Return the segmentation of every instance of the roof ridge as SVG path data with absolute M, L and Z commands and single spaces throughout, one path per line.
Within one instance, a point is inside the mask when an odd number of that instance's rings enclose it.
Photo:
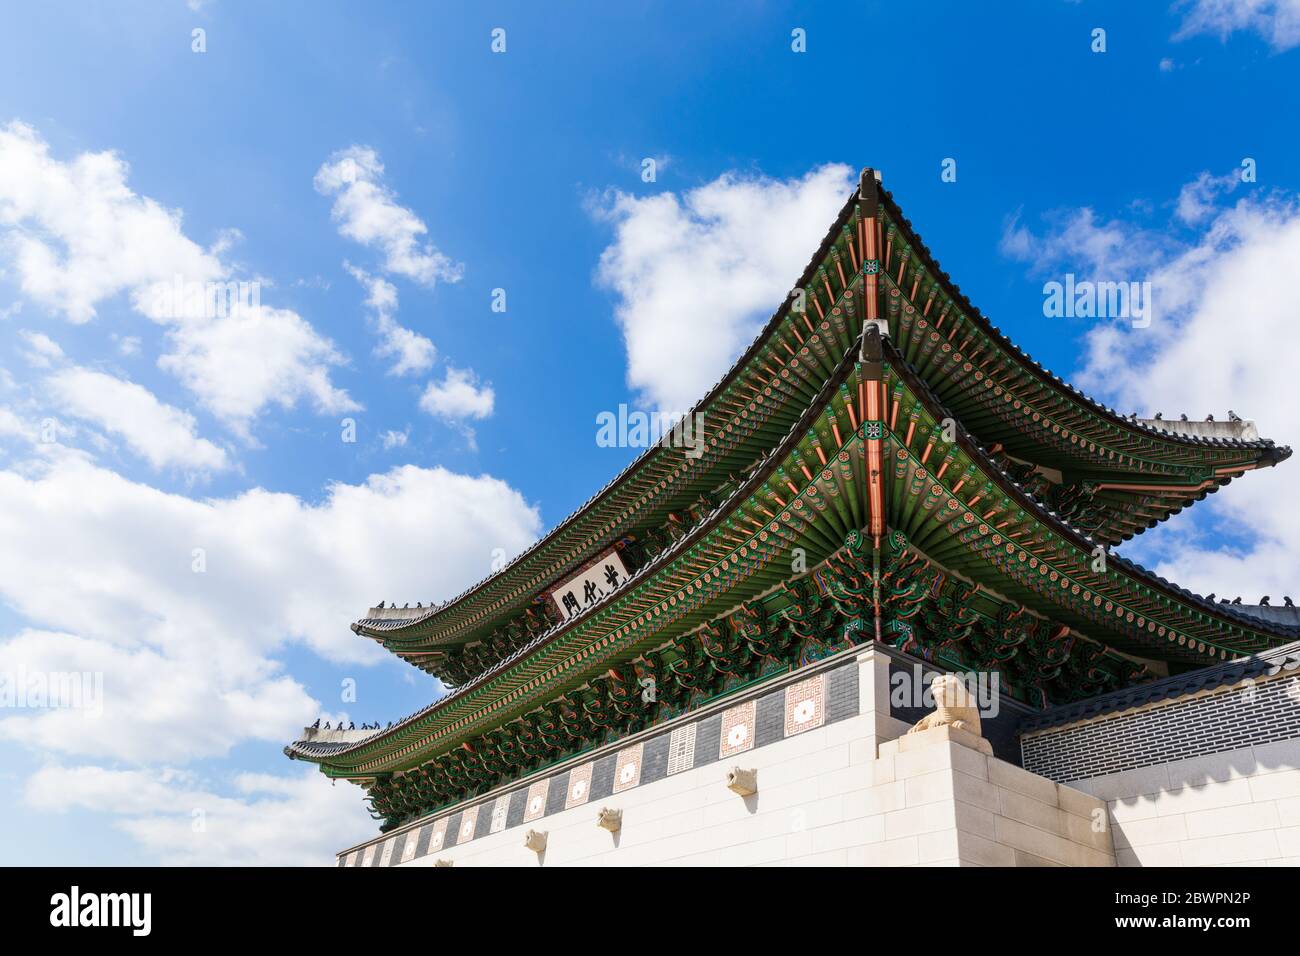
M 645 450 L 568 515 L 497 571 L 492 573 L 421 615 L 401 622 L 402 627 L 424 623 L 449 608 L 459 604 L 501 576 L 544 545 L 589 509 L 593 503 L 609 493 L 634 471 L 640 469 L 660 448 L 656 443 Z M 725 384 L 745 367 L 761 345 L 774 331 L 782 319 L 789 313 L 790 301 L 788 296 L 762 326 L 743 352 L 703 396 L 683 414 L 683 420 L 717 398 Z M 797 285 L 806 285 L 814 276 L 819 263 L 828 253 L 856 206 L 859 191 L 855 187 L 830 226 L 821 243 L 801 272 Z M 370 626 L 371 618 L 362 618 L 352 624 L 354 632 L 359 633 L 359 626 Z
M 894 199 L 892 193 L 882 185 L 879 191 L 892 221 L 921 255 L 939 282 L 967 315 L 982 324 L 1009 353 L 1032 372 L 1050 383 L 1058 386 L 1116 423 L 1158 437 L 1170 439 L 1192 445 L 1252 448 L 1276 448 L 1280 453 L 1273 465 L 1290 456 L 1290 446 L 1277 446 L 1273 439 L 1235 440 L 1187 436 L 1144 425 L 1134 417 L 1126 416 L 1082 391 L 1037 361 L 1008 337 L 961 292 L 960 287 L 941 266 Z
M 1281 625 L 1238 611 L 1225 613 L 1224 609 L 1233 606 L 1215 603 L 1154 573 L 1136 562 L 1110 551 L 1105 542 L 1096 539 L 1047 506 L 1002 468 L 978 440 L 965 428 L 888 338 L 884 338 L 892 361 L 900 367 L 911 385 L 946 417 L 955 422 L 957 435 L 976 453 L 992 475 L 1010 488 L 1050 523 L 1054 523 L 1069 536 L 1079 539 L 1090 548 L 1100 545 L 1106 548 L 1107 559 L 1128 570 L 1132 576 L 1158 586 L 1180 600 L 1190 601 L 1223 618 L 1233 619 L 1235 623 L 1246 624 L 1257 630 L 1283 637 L 1300 637 L 1300 626 Z
M 1022 721 L 1018 729 L 1023 732 L 1047 729 L 1090 718 L 1120 712 L 1128 709 L 1230 684 L 1261 675 L 1270 676 L 1282 671 L 1300 670 L 1300 640 L 1168 677 L 1099 695 L 1085 700 L 1057 705 Z
M 819 416 L 855 365 L 859 346 L 855 341 L 841 358 L 836 371 L 825 381 L 814 399 L 781 439 L 761 458 L 748 477 L 713 509 L 707 518 L 629 577 L 628 585 L 650 573 L 695 543 L 713 528 L 716 519 L 733 499 L 761 485 L 804 433 L 813 419 Z M 396 732 L 478 687 L 522 657 L 587 619 L 617 595 L 627 596 L 628 590 L 622 588 L 607 594 L 575 617 L 555 623 L 488 668 L 470 682 L 451 690 L 414 713 L 393 722 L 392 726 L 355 743 L 330 751 L 330 755 L 347 753 Z M 283 749 L 291 758 L 297 754 L 315 755 L 309 748 L 316 745 L 297 740 Z

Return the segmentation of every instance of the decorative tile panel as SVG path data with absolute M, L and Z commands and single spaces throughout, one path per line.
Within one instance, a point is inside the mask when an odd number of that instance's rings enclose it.
M 669 739 L 668 765 L 667 772 L 669 776 L 692 768 L 694 764 L 694 758 L 697 724 L 691 723 L 674 729 L 671 733 Z
M 571 771 L 568 783 L 568 789 L 565 802 L 565 809 L 569 809 L 586 803 L 589 798 L 594 764 L 589 762 Z
M 787 686 L 785 693 L 785 736 L 790 736 L 822 726 L 825 721 L 825 709 L 826 700 L 824 675 L 819 674 L 804 681 Z
M 550 777 L 534 782 L 529 788 L 522 822 L 530 822 L 539 818 L 545 814 L 546 810 Z
M 723 758 L 747 751 L 753 747 L 756 724 L 756 704 L 752 700 L 724 712 L 722 716 L 719 756 Z
M 384 843 L 378 865 L 382 867 L 386 867 L 390 865 L 394 847 L 395 839 L 389 839 Z
M 359 855 L 359 851 L 354 851 L 346 856 L 344 864 L 345 867 L 355 867 L 357 864 L 357 860 Z
M 414 859 L 419 842 L 424 833 L 424 829 L 410 831 L 407 835 L 406 841 L 401 855 L 400 862 L 405 863 Z
M 507 816 L 509 808 L 510 794 L 506 793 L 498 797 L 493 806 L 491 820 L 489 829 L 489 833 L 495 833 L 499 832 L 505 828 Z
M 613 792 L 618 793 L 635 787 L 640 783 L 643 754 L 643 743 L 638 743 L 633 746 L 618 752 L 613 781 Z
M 479 812 L 479 805 L 465 809 L 457 833 L 456 845 L 473 840 Z
M 435 823 L 429 839 L 428 847 L 425 853 L 433 853 L 442 849 L 446 842 L 446 832 L 448 824 L 448 818 L 443 818 Z
M 364 867 L 372 866 L 377 848 L 378 848 L 376 844 L 371 844 L 365 848 L 365 850 L 361 865 Z

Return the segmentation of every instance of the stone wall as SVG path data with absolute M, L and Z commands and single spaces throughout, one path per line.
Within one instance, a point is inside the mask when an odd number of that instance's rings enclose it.
M 1029 772 L 992 755 L 977 737 L 944 727 L 882 743 L 873 770 L 877 782 L 867 799 L 883 820 L 886 840 L 868 849 L 862 862 L 872 865 L 916 865 L 935 861 L 949 865 L 1012 866 L 1115 866 L 1115 859 L 1104 801 Z
M 1300 865 L 1300 737 L 1077 781 L 1071 785 L 1107 801 L 1120 866 Z
M 809 865 L 1115 865 L 1103 802 L 993 757 L 986 741 L 944 727 L 896 740 L 910 725 L 890 715 L 889 663 L 899 656 L 885 649 L 868 647 L 825 661 L 597 751 L 339 855 L 342 865 L 468 866 Z M 744 796 L 727 787 L 732 768 L 756 771 L 757 792 Z M 596 824 L 604 808 L 621 811 L 621 826 L 612 832 Z M 692 761 L 672 763 L 687 735 L 693 752 Z
M 1118 864 L 1127 866 L 1300 865 L 1300 676 L 1283 670 L 1271 678 L 1221 686 L 1032 733 L 1023 737 L 1024 765 L 1107 801 Z

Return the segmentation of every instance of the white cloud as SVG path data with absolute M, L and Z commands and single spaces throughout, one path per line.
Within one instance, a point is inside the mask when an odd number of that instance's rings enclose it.
M 1176 40 L 1203 34 L 1215 35 L 1224 41 L 1233 32 L 1249 30 L 1256 33 L 1268 42 L 1276 52 L 1285 51 L 1300 44 L 1300 0 L 1189 0 L 1182 0 L 1176 5 L 1186 10 L 1182 24 L 1175 36 Z
M 433 286 L 438 281 L 457 282 L 462 277 L 463 268 L 423 239 L 428 231 L 426 224 L 411 210 L 398 204 L 394 192 L 383 183 L 384 167 L 376 151 L 369 147 L 353 146 L 334 154 L 318 170 L 314 179 L 315 188 L 323 195 L 335 197 L 331 214 L 338 224 L 340 234 L 361 244 L 379 249 L 384 253 L 384 271 L 401 275 L 426 286 Z
M 1077 384 L 1122 409 L 1152 415 L 1227 418 L 1229 409 L 1257 422 L 1260 433 L 1285 445 L 1300 442 L 1300 380 L 1283 350 L 1293 337 L 1295 321 L 1293 279 L 1300 256 L 1300 204 L 1293 198 L 1252 195 L 1229 207 L 1211 206 L 1226 190 L 1204 188 L 1207 173 L 1189 185 L 1196 199 L 1192 206 L 1180 200 L 1162 250 L 1150 267 L 1155 321 L 1144 330 L 1123 322 L 1100 324 L 1086 336 L 1087 356 Z M 1300 510 L 1290 506 L 1297 460 L 1244 475 L 1190 511 L 1150 531 L 1125 546 L 1160 573 L 1202 594 L 1239 595 L 1251 603 L 1267 592 L 1277 601 L 1284 592 L 1300 595 Z M 1107 236 L 1147 246 L 1140 230 L 1115 221 L 1106 227 Z M 1178 222 L 1204 223 L 1188 240 L 1173 240 Z M 1055 248 L 1078 248 L 1058 235 L 1043 237 Z
M 406 447 L 409 439 L 409 427 L 401 432 L 394 430 L 388 430 L 382 433 L 380 437 L 385 450 L 391 450 L 394 448 Z
M 0 405 L 0 436 L 5 436 L 18 438 L 28 441 L 32 440 L 33 430 L 11 409 Z
M 406 466 L 372 476 L 360 485 L 331 484 L 319 504 L 257 488 L 229 498 L 195 500 L 142 485 L 74 456 L 32 464 L 28 475 L 0 470 L 0 599 L 34 626 L 0 643 L 0 670 L 21 665 L 29 671 L 98 670 L 104 673 L 104 718 L 97 723 L 76 712 L 0 710 L 0 735 L 47 754 L 62 753 L 135 761 L 187 759 L 220 755 L 242 739 L 282 742 L 298 732 L 319 705 L 277 664 L 275 653 L 288 643 L 302 644 L 335 661 L 377 661 L 385 653 L 351 633 L 345 623 L 380 600 L 435 601 L 458 592 L 489 571 L 493 548 L 516 554 L 540 533 L 540 514 L 500 479 Z M 58 555 L 58 560 L 33 560 L 33 555 Z
M 664 411 L 684 412 L 705 394 L 788 294 L 853 187 L 854 171 L 843 164 L 820 166 L 798 179 L 780 180 L 729 173 L 684 194 L 665 192 L 643 198 L 616 191 L 606 196 L 596 213 L 615 225 L 614 241 L 601 255 L 597 280 L 619 297 L 615 313 L 623 331 L 628 357 L 628 382 Z
M 1196 179 L 1186 184 L 1181 188 L 1176 206 L 1176 216 L 1188 225 L 1196 225 L 1204 221 L 1217 211 L 1217 202 L 1220 194 L 1232 193 L 1241 183 L 1241 171 L 1233 171 L 1220 176 L 1213 175 L 1207 171 L 1202 171 Z
M 371 834 L 373 825 L 354 785 L 334 786 L 314 769 L 289 775 L 239 774 L 233 780 L 234 796 L 215 794 L 192 774 L 170 768 L 158 770 L 114 770 L 98 767 L 49 765 L 30 777 L 23 793 L 26 804 L 43 811 L 89 810 L 114 814 L 120 827 L 165 865 L 196 866 L 333 866 L 334 852 Z
M 321 415 L 355 411 L 361 407 L 331 381 L 328 369 L 345 361 L 334 346 L 294 311 L 263 306 L 237 309 L 205 323 L 184 325 L 168 333 L 172 350 L 158 359 L 159 366 L 175 375 L 200 398 L 200 402 L 237 433 L 247 437 L 250 421 L 271 403 L 286 408 L 307 399 Z
M 195 419 L 192 415 L 160 401 L 148 390 L 137 384 L 84 368 L 69 368 L 50 376 L 46 384 L 64 412 L 97 425 L 121 437 L 156 469 L 175 467 L 195 471 L 221 470 L 229 466 L 225 450 L 197 436 Z
M 19 334 L 28 347 L 24 355 L 27 362 L 35 368 L 48 368 L 55 362 L 62 359 L 64 354 L 60 346 L 48 336 L 43 333 L 23 329 Z
M 420 399 L 420 406 L 424 411 L 449 421 L 459 421 L 465 419 L 482 419 L 490 416 L 494 408 L 495 394 L 490 384 L 480 385 L 477 376 L 472 370 L 449 367 L 446 371 L 442 383 L 430 382 Z
M 394 364 L 388 369 L 391 376 L 425 371 L 432 367 L 437 353 L 435 346 L 428 338 L 400 325 L 393 317 L 398 308 L 398 294 L 395 286 L 381 277 L 374 276 L 346 262 L 344 267 L 367 291 L 366 304 L 372 313 L 372 320 L 381 341 L 374 352 L 381 357 L 394 358 Z
M 84 153 L 65 163 L 51 157 L 48 145 L 32 127 L 16 121 L 0 128 L 0 246 L 15 267 L 23 293 L 77 323 L 91 320 L 101 300 L 180 274 L 198 282 L 219 277 L 223 271 L 219 260 L 182 234 L 180 213 L 136 194 L 127 185 L 128 165 L 113 152 Z
M 1092 208 L 1084 208 L 1052 212 L 1046 216 L 1048 228 L 1044 234 L 1037 234 L 1020 222 L 1019 212 L 1005 222 L 999 248 L 1003 255 L 1029 264 L 1034 272 L 1042 274 L 1055 270 L 1067 269 L 1114 280 L 1132 279 L 1162 262 L 1171 247 L 1168 237 L 1158 232 L 1137 228 L 1130 223 L 1118 220 L 1103 221 Z
M 13 265 L 21 290 L 27 297 L 79 324 L 93 319 L 103 302 L 124 293 L 136 311 L 169 328 L 168 340 L 175 350 L 161 358 L 160 365 L 173 372 L 236 431 L 246 435 L 249 422 L 269 403 L 291 406 L 300 398 L 310 398 L 321 413 L 359 407 L 329 380 L 329 368 L 342 360 L 332 344 L 294 311 L 266 307 L 260 301 L 214 316 L 158 307 L 156 291 L 178 285 L 187 288 L 232 283 L 231 268 L 219 258 L 238 237 L 238 230 L 223 230 L 211 248 L 205 250 L 183 233 L 181 213 L 135 192 L 128 185 L 129 166 L 115 152 L 83 153 L 66 162 L 51 157 L 49 145 L 28 125 L 16 122 L 0 128 L 0 257 Z
M 199 757 L 224 755 L 236 741 L 250 739 L 274 746 L 282 745 L 303 725 L 292 717 L 311 713 L 316 702 L 294 678 L 278 673 L 271 661 L 249 658 L 241 665 L 242 676 L 236 682 L 204 664 L 189 652 L 168 656 L 172 648 L 129 647 L 64 632 L 28 629 L 0 643 L 0 673 L 8 675 L 55 674 L 102 674 L 102 693 L 88 684 L 81 699 L 93 705 L 84 708 L 12 709 L 0 723 L 0 737 L 45 753 L 59 752 L 105 757 L 144 764 L 153 761 L 182 761 Z
M 113 338 L 117 345 L 117 350 L 120 355 L 124 357 L 130 357 L 139 353 L 141 348 L 141 339 L 137 336 L 120 336 L 114 335 Z

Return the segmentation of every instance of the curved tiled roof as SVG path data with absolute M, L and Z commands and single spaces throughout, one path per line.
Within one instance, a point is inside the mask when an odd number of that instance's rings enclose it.
M 920 252 L 926 264 L 960 308 L 987 331 L 1001 347 L 1033 375 L 1056 389 L 1067 393 L 1113 424 L 1165 440 L 1171 440 L 1195 446 L 1268 449 L 1276 448 L 1284 458 L 1290 455 L 1290 447 L 1278 446 L 1270 439 L 1228 439 L 1201 436 L 1145 424 L 1145 420 L 1129 417 L 1095 399 L 1052 372 L 1025 352 L 1008 337 L 963 294 L 957 284 L 941 266 L 899 207 L 888 190 L 880 187 L 881 200 L 891 219 L 904 234 L 911 246 Z
M 525 558 L 547 547 L 578 518 L 598 501 L 617 492 L 652 459 L 664 450 L 654 444 L 640 454 L 610 481 L 543 536 L 499 570 L 477 582 L 449 600 L 407 618 L 369 617 L 357 620 L 352 626 L 353 632 L 361 633 L 362 629 L 379 632 L 393 631 L 425 623 L 450 608 L 463 604 L 491 582 L 508 576 Z M 788 299 L 769 318 L 743 353 L 696 404 L 685 415 L 690 416 L 710 405 L 746 367 L 789 312 Z M 811 283 L 819 267 L 855 209 L 858 195 L 856 190 L 847 200 L 801 274 L 796 286 L 806 286 Z M 599 546 L 590 553 L 597 553 Z
M 482 685 L 534 651 L 585 621 L 609 603 L 624 598 L 641 581 L 649 578 L 711 531 L 731 510 L 735 502 L 742 501 L 764 482 L 789 453 L 842 383 L 844 375 L 852 366 L 856 345 L 842 358 L 840 371 L 825 382 L 817 396 L 778 444 L 768 451 L 743 481 L 688 533 L 631 574 L 620 589 L 608 593 L 570 619 L 555 623 L 490 667 L 472 681 L 445 694 L 421 709 L 363 740 L 325 752 L 316 748 L 321 746 L 298 740 L 285 747 L 284 751 L 289 757 L 301 756 L 311 758 L 336 755 L 354 751 L 379 739 L 399 732 L 412 723 L 447 705 Z
M 925 400 L 940 417 L 952 419 L 956 424 L 956 432 L 959 442 L 977 455 L 983 467 L 1045 522 L 1087 552 L 1102 543 L 1055 512 L 1007 473 L 973 435 L 966 430 L 896 349 L 886 344 L 890 363 L 902 369 L 909 385 Z M 1165 591 L 1183 602 L 1196 606 L 1202 611 L 1286 640 L 1300 639 L 1300 626 L 1284 623 L 1244 611 L 1241 606 L 1214 602 L 1156 574 L 1136 562 L 1108 552 L 1107 561 L 1148 585 Z
M 837 373 L 832 375 L 786 434 L 766 451 L 742 483 L 688 534 L 631 575 L 625 587 L 611 593 L 572 619 L 552 624 L 476 678 L 407 717 L 361 741 L 348 744 L 320 744 L 299 740 L 284 749 L 289 756 L 320 760 L 339 756 L 376 743 L 473 691 L 602 609 L 616 595 L 622 597 L 696 542 L 766 477 L 807 427 L 808 416 L 819 410 L 833 384 L 842 377 L 846 355 Z M 1258 449 L 1261 461 L 1275 463 L 1287 457 L 1291 450 L 1262 439 L 1251 440 L 1180 434 L 1126 417 L 1079 391 L 1029 357 L 976 310 L 942 271 L 886 191 L 881 191 L 887 214 L 938 277 L 953 300 L 1011 356 L 1037 378 L 1082 404 L 1117 426 L 1165 441 L 1195 446 Z M 999 465 L 992 454 L 967 430 L 895 347 L 886 340 L 889 359 L 925 403 L 944 417 L 958 421 L 958 441 L 996 483 L 1026 511 L 1084 551 L 1091 551 L 1100 542 L 1043 504 Z M 453 606 L 462 606 L 490 582 L 511 574 L 524 558 L 548 547 L 564 529 L 601 499 L 618 493 L 618 489 L 662 450 L 655 446 L 640 455 L 610 482 L 541 539 L 500 570 L 446 603 L 409 615 L 393 610 L 355 622 L 353 629 L 386 633 L 426 622 Z M 1107 560 L 1126 576 L 1222 622 L 1287 641 L 1300 637 L 1300 626 L 1238 606 L 1218 604 L 1177 585 L 1118 555 L 1110 555 Z M 774 314 L 744 354 L 692 410 L 705 408 L 749 362 L 786 313 L 785 305 Z M 856 196 L 848 201 L 799 282 L 805 286 L 855 208 Z
M 627 588 L 655 573 L 694 542 L 732 509 L 735 501 L 750 493 L 788 453 L 790 445 L 806 430 L 810 415 L 818 414 L 826 396 L 834 391 L 841 376 L 837 375 L 825 383 L 820 394 L 777 446 L 770 450 L 745 482 L 724 499 L 697 528 L 636 572 L 620 590 L 609 594 L 574 618 L 551 626 L 469 683 L 450 692 L 420 710 L 361 742 L 324 750 L 320 746 L 298 741 L 285 748 L 286 755 L 320 759 L 336 756 L 367 746 L 384 736 L 400 732 L 410 724 L 475 689 L 565 631 L 587 619 L 616 596 L 626 596 Z M 1285 640 L 1300 638 L 1300 627 L 1269 621 L 1238 606 L 1218 604 L 1179 586 L 1116 554 L 1107 559 L 1127 576 L 1170 595 L 1209 614 Z M 956 434 L 959 444 L 977 459 L 981 467 L 1012 497 L 1050 527 L 1088 553 L 1097 543 L 1094 538 L 1051 510 L 1007 473 L 972 435 L 958 424 Z M 903 374 L 909 386 L 941 417 L 952 417 L 942 402 L 886 339 L 882 342 L 888 362 Z
M 1283 672 L 1300 672 L 1300 640 L 1241 658 L 1073 703 L 1059 706 L 1026 718 L 1020 723 L 1019 732 L 1024 733 L 1051 728 L 1224 686 L 1230 686 L 1247 679 L 1270 677 Z
M 1291 449 L 1264 438 L 1247 439 L 1196 434 L 1195 430 L 1180 430 L 1175 422 L 1159 422 L 1126 416 L 1070 384 L 1027 354 L 986 317 L 960 290 L 917 233 L 888 190 L 880 186 L 879 195 L 886 214 L 910 246 L 919 253 L 927 269 L 934 274 L 954 303 L 1015 361 L 1037 379 L 1069 397 L 1113 425 L 1158 440 L 1195 447 L 1258 451 L 1260 464 L 1275 464 L 1291 455 Z M 492 581 L 509 577 L 522 560 L 550 546 L 563 531 L 599 500 L 615 494 L 661 450 L 654 447 L 647 449 L 595 494 L 499 571 L 483 579 L 444 603 L 404 615 L 372 615 L 357 620 L 352 626 L 353 631 L 377 636 L 428 623 L 450 608 L 462 605 Z M 692 414 L 710 404 L 745 367 L 787 313 L 787 304 L 780 306 L 765 324 L 748 348 L 688 414 Z M 849 221 L 858 198 L 856 191 L 846 202 L 818 248 L 806 266 L 797 285 L 807 286 L 845 225 Z

